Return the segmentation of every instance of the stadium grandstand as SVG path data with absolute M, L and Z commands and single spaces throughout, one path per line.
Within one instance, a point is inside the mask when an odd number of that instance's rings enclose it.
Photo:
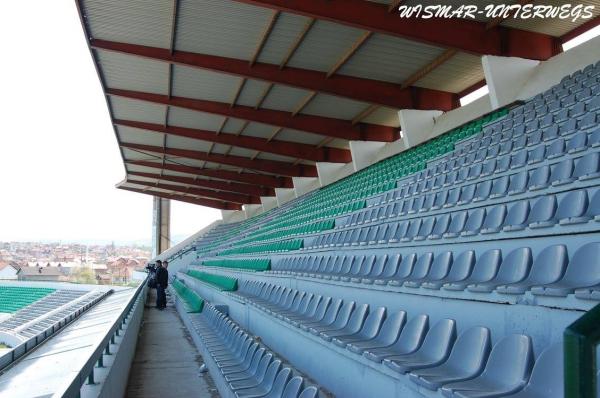
M 426 18 L 402 16 L 403 9 L 434 3 L 414 0 L 76 0 L 84 33 L 102 87 L 126 175 L 116 188 L 153 196 L 155 260 L 169 260 L 169 311 L 143 309 L 149 283 L 132 288 L 23 282 L 0 284 L 0 335 L 0 397 L 139 397 L 432 398 L 590 398 L 600 396 L 597 346 L 600 341 L 600 36 L 569 49 L 569 43 L 600 26 L 600 1 L 578 0 L 568 18 L 519 18 L 512 8 L 508 14 Z M 223 217 L 177 245 L 169 248 L 170 200 L 220 209 Z M 509 1 L 516 7 L 563 6 L 564 1 Z M 153 355 L 164 359 L 165 364 L 139 371 Z M 441 0 L 437 3 L 458 9 L 464 1 Z M 163 336 L 160 349 L 145 336 Z M 181 323 L 185 333 L 168 335 Z M 481 5 L 500 6 L 502 1 L 490 0 Z M 589 14 L 575 19 L 575 9 Z M 151 312 L 153 322 L 141 321 Z

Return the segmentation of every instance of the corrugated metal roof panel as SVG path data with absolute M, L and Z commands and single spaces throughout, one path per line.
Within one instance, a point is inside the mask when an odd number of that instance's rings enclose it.
M 255 80 L 251 79 L 247 79 L 241 92 L 236 103 L 236 104 L 255 107 L 258 102 L 262 96 L 264 91 L 268 87 L 269 83 L 262 81 Z M 232 96 L 233 99 L 233 93 Z
M 204 70 L 181 66 L 175 66 L 173 70 L 173 96 L 193 98 L 226 103 L 230 103 L 240 83 L 240 78 L 233 76 Z
M 589 19 L 578 19 L 577 21 L 573 22 L 571 18 L 567 19 L 560 19 L 556 18 L 550 19 L 507 19 L 501 25 L 526 30 L 534 31 L 558 37 L 563 35 L 583 24 L 589 21 Z M 594 6 L 593 13 L 593 18 L 600 16 L 600 0 L 579 0 L 576 2 L 571 2 L 573 6 L 577 5 L 588 6 Z M 545 5 L 560 6 L 567 3 L 563 0 L 546 0 L 542 3 Z
M 373 34 L 337 73 L 378 80 L 400 83 L 416 71 L 433 60 L 443 52 L 441 48 L 382 34 Z
M 291 129 L 282 129 L 275 138 L 277 140 L 288 141 L 316 145 L 323 139 L 323 136 L 318 135 L 302 131 L 295 130 Z
M 254 150 L 244 148 L 236 147 L 232 147 L 231 151 L 229 153 L 230 155 L 235 156 L 239 156 L 243 157 L 250 158 L 253 156 L 256 151 Z
M 351 47 L 355 42 L 364 32 L 362 30 L 322 20 L 317 20 L 293 56 L 290 61 L 289 66 L 322 71 L 329 71 L 335 64 Z
M 146 177 L 138 176 L 130 176 L 130 178 L 134 179 L 134 180 L 146 182 L 151 184 L 155 184 L 158 180 L 159 179 Z
M 386 107 L 380 107 L 367 117 L 363 119 L 363 122 L 376 124 L 389 126 L 394 127 L 399 127 L 400 125 L 398 114 L 398 110 Z
M 245 121 L 238 119 L 232 118 L 228 118 L 222 130 L 222 132 L 228 133 L 231 134 L 238 134 L 241 128 L 245 126 Z
M 458 53 L 450 59 L 435 69 L 430 73 L 413 85 L 417 86 L 457 93 L 467 88 L 484 79 L 484 75 L 480 57 L 465 53 Z
M 209 142 L 183 137 L 168 135 L 167 138 L 167 147 L 171 148 L 184 149 L 194 150 L 198 151 L 207 152 L 210 147 L 211 143 Z
M 175 107 L 170 107 L 169 114 L 169 125 L 183 127 L 201 129 L 212 131 L 216 131 L 219 127 L 224 119 L 222 116 Z
M 116 88 L 139 91 L 168 95 L 168 75 L 169 67 L 167 63 L 147 59 L 114 52 L 104 51 L 97 51 L 97 57 L 103 75 L 108 88 Z
M 260 123 L 253 122 L 248 124 L 244 130 L 242 135 L 249 136 L 264 138 L 268 138 L 272 136 L 277 127 Z
M 301 33 L 309 19 L 303 16 L 287 13 L 281 13 L 272 31 L 259 56 L 258 61 L 261 62 L 275 64 L 280 64 L 290 49 Z
M 176 48 L 179 50 L 230 57 L 241 59 L 250 59 L 259 41 L 263 31 L 271 16 L 272 12 L 267 9 L 231 1 L 215 0 L 181 0 L 178 16 L 178 26 L 176 40 Z
M 284 162 L 293 163 L 295 159 L 295 158 L 291 157 L 283 156 L 266 152 L 261 152 L 257 158 L 259 159 L 268 160 L 280 161 Z
M 164 138 L 164 134 L 151 131 L 148 130 L 136 129 L 124 126 L 117 126 L 117 129 L 121 143 L 122 142 L 141 144 L 148 145 L 161 146 L 162 148 Z
M 205 162 L 203 161 L 184 158 L 171 156 L 168 156 L 167 159 L 171 160 L 166 163 L 170 163 L 182 165 L 194 167 L 198 168 L 203 166 Z M 205 168 L 209 168 L 207 163 L 206 162 Z M 213 167 L 214 169 L 214 164 Z
M 211 152 L 213 153 L 222 154 L 226 153 L 229 148 L 229 145 L 219 144 L 215 144 Z
M 262 105 L 263 108 L 292 112 L 310 93 L 309 91 L 281 85 L 274 85 Z
M 116 96 L 111 96 L 110 99 L 111 106 L 113 110 L 113 116 L 117 119 L 122 119 L 146 122 L 160 124 L 164 123 L 165 119 L 166 106 L 142 101 L 128 99 Z
M 136 151 L 126 148 L 122 148 L 123 154 L 125 160 L 145 160 L 154 161 L 161 157 L 158 155 L 147 154 Z
M 83 8 L 91 34 L 93 38 L 164 48 L 169 48 L 172 22 L 174 0 L 155 0 L 150 2 L 143 0 L 83 0 Z
M 345 149 L 349 149 L 349 144 L 347 140 L 337 139 L 333 139 L 335 140 L 330 141 L 326 146 L 332 147 Z
M 323 94 L 316 95 L 302 111 L 301 113 L 328 117 L 349 120 L 353 119 L 358 114 L 364 110 L 370 104 L 344 98 Z

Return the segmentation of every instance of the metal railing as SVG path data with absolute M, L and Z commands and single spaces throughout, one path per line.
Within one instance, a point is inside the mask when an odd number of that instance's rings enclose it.
M 566 398 L 596 398 L 597 386 L 597 377 L 596 348 L 600 340 L 600 303 L 565 329 L 564 334 L 564 367 L 565 389 L 564 394 Z

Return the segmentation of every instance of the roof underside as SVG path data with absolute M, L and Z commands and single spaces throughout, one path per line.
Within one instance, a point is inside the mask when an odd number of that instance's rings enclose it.
M 260 196 L 274 196 L 276 188 L 292 188 L 292 177 L 316 177 L 315 162 L 350 162 L 349 140 L 393 141 L 399 138 L 398 109 L 451 109 L 458 106 L 459 95 L 480 84 L 484 78 L 479 56 L 487 54 L 546 59 L 559 51 L 560 43 L 588 21 L 542 20 L 421 20 L 401 19 L 395 14 L 398 4 L 415 5 L 418 0 L 334 0 L 324 1 L 242 0 L 76 0 L 107 101 L 127 175 L 120 188 L 226 210 L 239 210 L 243 204 L 261 204 Z M 580 3 L 595 6 L 593 24 L 597 24 L 600 0 L 585 0 Z M 459 0 L 446 0 L 439 3 L 461 5 Z M 562 5 L 560 0 L 550 0 L 545 3 Z

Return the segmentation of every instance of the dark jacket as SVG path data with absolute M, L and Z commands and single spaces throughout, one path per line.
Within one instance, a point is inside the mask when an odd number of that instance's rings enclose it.
M 156 278 L 157 284 L 161 285 L 165 289 L 168 285 L 168 270 L 163 267 L 159 267 L 156 272 Z

